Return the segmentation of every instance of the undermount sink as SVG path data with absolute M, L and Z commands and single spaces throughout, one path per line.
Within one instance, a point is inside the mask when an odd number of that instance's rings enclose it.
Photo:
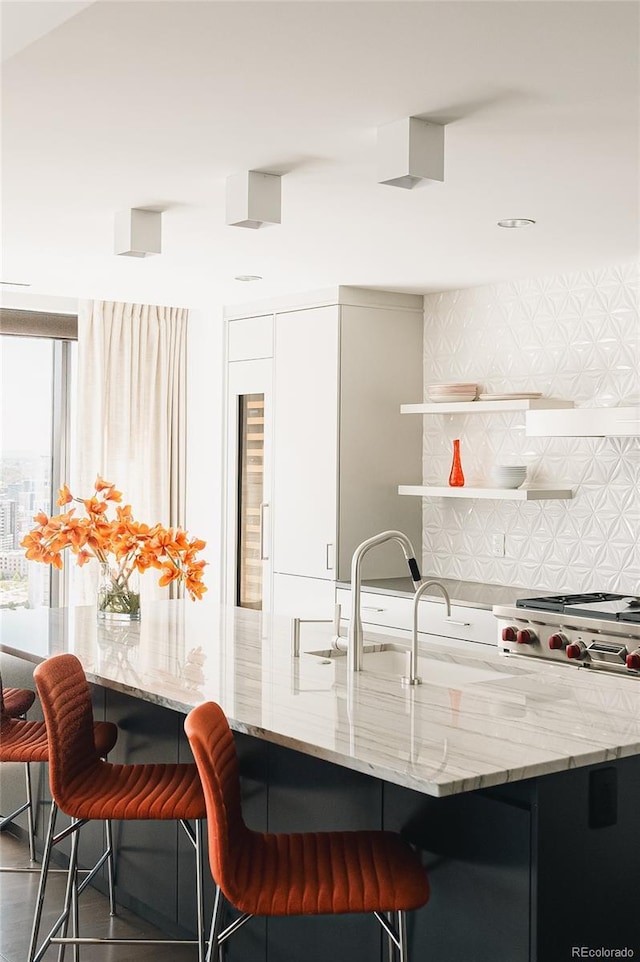
M 458 688 L 465 685 L 491 681 L 505 677 L 505 673 L 494 671 L 489 668 L 480 668 L 421 656 L 419 659 L 418 672 L 424 684 L 438 685 L 450 688 Z M 408 672 L 409 664 L 409 649 L 404 646 L 386 643 L 375 645 L 364 644 L 364 670 L 387 675 L 405 676 Z M 344 661 L 346 667 L 346 650 L 334 648 L 330 648 L 306 653 L 328 663 Z

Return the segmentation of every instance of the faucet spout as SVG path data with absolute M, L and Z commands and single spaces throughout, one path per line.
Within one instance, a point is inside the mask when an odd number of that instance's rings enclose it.
M 369 550 L 376 546 L 392 541 L 398 543 L 401 547 L 409 569 L 414 586 L 418 589 L 421 582 L 421 577 L 412 543 L 406 535 L 399 531 L 390 530 L 382 532 L 367 539 L 356 548 L 352 557 L 351 568 L 351 596 L 352 603 L 351 618 L 348 634 L 348 667 L 350 671 L 361 671 L 363 666 L 363 631 L 360 605 L 362 576 L 361 571 L 363 558 Z
M 413 686 L 422 684 L 422 679 L 417 675 L 418 667 L 418 607 L 421 599 L 426 590 L 430 587 L 437 587 L 443 594 L 447 609 L 447 617 L 451 617 L 451 604 L 449 595 L 445 587 L 439 581 L 431 580 L 422 584 L 416 591 L 413 601 L 413 620 L 412 643 L 410 654 L 409 671 L 409 675 L 402 678 L 402 684 L 406 686 Z

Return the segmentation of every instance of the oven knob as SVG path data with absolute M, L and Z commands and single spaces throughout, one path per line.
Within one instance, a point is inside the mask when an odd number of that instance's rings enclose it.
M 517 635 L 517 630 L 514 626 L 509 626 L 502 629 L 502 640 L 506 642 L 511 642 L 516 641 Z
M 537 640 L 537 636 L 532 630 L 528 629 L 522 629 L 517 631 L 516 639 L 518 644 L 527 644 L 525 645 L 534 644 Z
M 631 653 L 626 656 L 626 664 L 627 668 L 631 670 L 640 671 L 640 649 L 638 649 Z
M 563 650 L 568 644 L 568 639 L 563 633 L 554 633 L 548 637 L 548 647 L 552 650 Z
M 566 654 L 569 659 L 581 659 L 586 649 L 585 643 L 578 641 L 580 642 L 576 642 L 568 644 L 566 648 Z

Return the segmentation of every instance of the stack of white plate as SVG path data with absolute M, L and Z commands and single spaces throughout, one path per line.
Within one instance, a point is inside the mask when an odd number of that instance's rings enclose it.
M 429 387 L 427 393 L 427 399 L 432 402 L 447 402 L 472 401 L 476 399 L 478 388 L 477 383 L 455 383 L 434 384 Z
M 520 487 L 526 477 L 527 468 L 526 465 L 505 465 L 495 464 L 491 470 L 491 478 L 494 485 L 499 488 L 509 488 L 514 489 Z

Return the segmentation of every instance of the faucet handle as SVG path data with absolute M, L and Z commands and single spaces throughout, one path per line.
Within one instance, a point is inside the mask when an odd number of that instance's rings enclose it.
M 406 559 L 410 570 L 412 580 L 416 588 L 416 589 L 420 586 L 422 578 L 417 562 L 415 557 L 410 557 Z
M 333 625 L 335 635 L 339 637 L 339 632 L 341 616 L 341 604 L 335 604 L 333 619 L 322 619 L 300 618 L 295 617 L 291 619 L 291 631 L 292 657 L 297 658 L 300 654 L 300 629 L 302 624 L 317 624 L 328 623 Z

